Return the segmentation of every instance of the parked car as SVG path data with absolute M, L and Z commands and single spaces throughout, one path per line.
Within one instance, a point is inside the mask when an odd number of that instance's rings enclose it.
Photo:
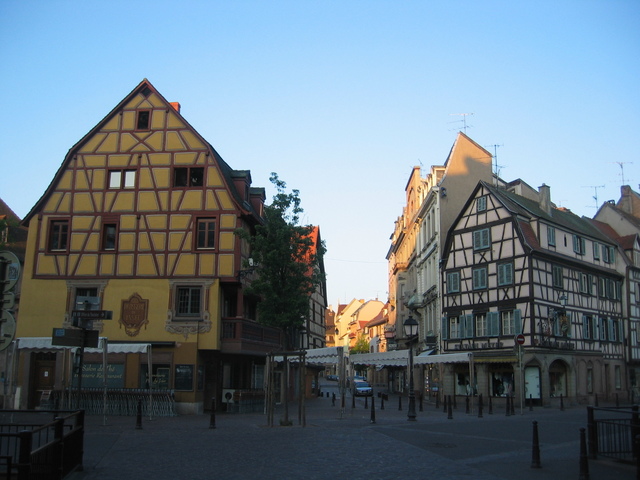
M 338 375 L 330 374 L 326 376 L 326 379 L 329 381 L 338 381 L 339 379 Z
M 354 384 L 354 388 L 355 396 L 372 396 L 373 392 L 372 388 L 370 384 L 364 381 L 355 381 Z

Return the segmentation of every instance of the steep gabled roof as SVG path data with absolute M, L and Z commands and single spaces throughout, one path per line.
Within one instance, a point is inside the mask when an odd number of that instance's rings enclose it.
M 145 89 L 155 94 L 191 131 L 203 144 L 207 145 L 210 152 L 221 172 L 227 187 L 239 209 L 255 217 L 259 221 L 263 220 L 253 208 L 249 201 L 245 200 L 235 186 L 232 178 L 239 174 L 227 164 L 218 153 L 188 122 L 180 113 L 173 104 L 165 99 L 149 81 L 145 78 L 94 127 L 75 144 L 70 149 L 45 192 L 23 220 L 23 224 L 28 224 L 29 220 L 41 209 L 54 190 L 68 166 L 82 146 L 98 132 L 131 101 L 137 95 Z

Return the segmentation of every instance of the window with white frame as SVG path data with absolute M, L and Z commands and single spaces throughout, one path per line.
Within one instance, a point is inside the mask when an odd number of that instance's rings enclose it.
M 501 321 L 502 329 L 502 335 L 516 335 L 515 322 L 515 316 L 513 310 L 506 310 L 500 312 Z
M 583 339 L 588 340 L 590 340 L 592 337 L 593 324 L 593 320 L 591 316 L 587 315 L 583 315 L 582 319 L 583 323 L 583 329 L 582 327 L 583 333 Z
M 109 189 L 128 189 L 135 187 L 136 170 L 109 170 Z
M 449 338 L 454 339 L 461 338 L 461 330 L 460 317 L 456 316 L 452 317 L 449 317 Z
M 484 313 L 474 314 L 475 328 L 476 336 L 481 337 L 488 336 L 489 332 L 487 320 L 487 315 Z

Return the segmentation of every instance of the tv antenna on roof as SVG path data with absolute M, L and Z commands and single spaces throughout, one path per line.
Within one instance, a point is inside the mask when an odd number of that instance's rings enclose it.
M 625 181 L 624 172 L 624 164 L 633 164 L 633 162 L 611 162 L 618 164 L 621 170 L 622 185 L 626 185 Z
M 455 115 L 464 117 L 461 120 L 449 123 L 463 122 L 463 130 L 466 136 L 466 129 L 472 127 L 471 125 L 467 126 L 466 120 L 466 116 L 473 115 L 473 113 L 460 113 L 456 114 L 450 114 L 450 116 L 454 116 Z
M 594 194 L 592 198 L 595 200 L 595 204 L 596 211 L 599 207 L 598 196 L 597 190 L 600 188 L 605 188 L 605 185 L 601 185 L 597 186 L 583 186 L 583 188 L 593 188 L 594 190 Z
M 490 145 L 486 148 L 493 147 L 494 151 L 493 160 L 493 166 L 494 172 L 493 172 L 496 177 L 499 177 L 500 173 L 500 168 L 504 168 L 503 167 L 502 165 L 498 165 L 497 160 L 497 148 L 505 145 L 502 144 L 493 144 L 495 145 Z

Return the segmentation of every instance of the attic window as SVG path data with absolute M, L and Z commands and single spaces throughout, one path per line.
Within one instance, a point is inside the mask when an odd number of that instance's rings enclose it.
M 180 167 L 174 169 L 174 180 L 173 187 L 195 187 L 203 185 L 204 173 L 204 167 Z
M 142 110 L 137 112 L 136 130 L 149 130 L 150 111 L 148 110 Z

